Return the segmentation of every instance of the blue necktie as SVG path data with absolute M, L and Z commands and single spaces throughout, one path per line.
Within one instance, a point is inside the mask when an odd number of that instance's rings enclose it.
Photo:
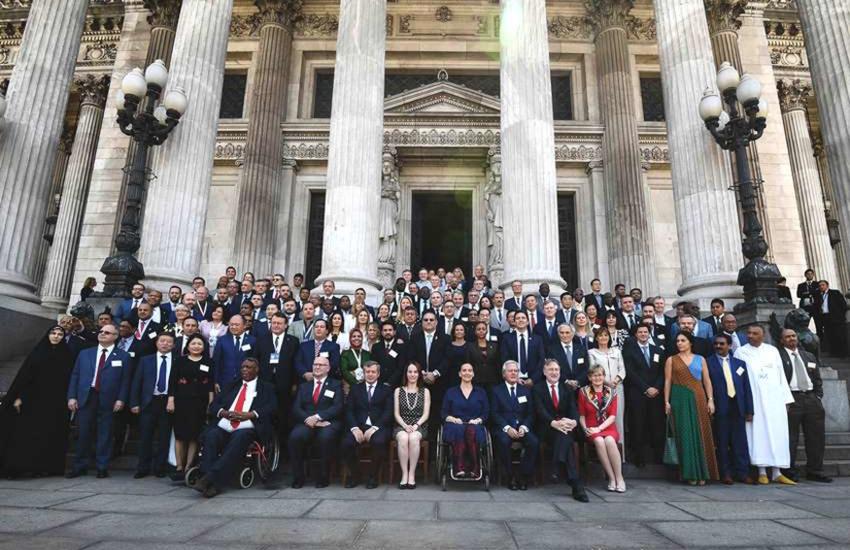
M 520 347 L 519 351 L 520 367 L 520 372 L 527 372 L 527 353 L 525 337 L 524 335 L 520 335 Z
M 642 346 L 644 356 L 648 367 L 651 366 L 648 346 Z
M 162 355 L 156 387 L 158 393 L 165 393 L 166 390 L 167 364 L 166 356 Z
M 516 402 L 516 397 L 515 386 L 511 386 L 510 390 L 511 400 L 514 402 Z

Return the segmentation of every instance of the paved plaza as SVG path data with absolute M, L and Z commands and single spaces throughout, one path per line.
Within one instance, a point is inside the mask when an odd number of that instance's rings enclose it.
M 0 549 L 89 549 L 154 548 L 158 550 L 216 548 L 311 548 L 486 548 L 490 550 L 520 548 L 625 548 L 740 547 L 749 549 L 783 547 L 848 548 L 850 541 L 850 478 L 837 479 L 832 485 L 802 484 L 796 487 L 713 486 L 693 488 L 656 480 L 630 480 L 628 493 L 621 495 L 606 492 L 599 483 L 590 486 L 590 504 L 578 504 L 568 496 L 567 487 L 549 485 L 520 493 L 497 487 L 488 493 L 471 484 L 455 485 L 445 492 L 430 484 L 408 492 L 384 485 L 375 490 L 340 488 L 291 490 L 232 489 L 211 500 L 203 500 L 195 491 L 153 478 L 135 481 L 128 472 L 116 472 L 111 479 L 97 480 L 90 476 L 76 479 L 51 478 L 23 481 L 0 481 Z

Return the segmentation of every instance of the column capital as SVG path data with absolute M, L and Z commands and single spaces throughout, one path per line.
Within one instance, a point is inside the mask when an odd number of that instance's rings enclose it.
M 587 163 L 585 170 L 587 174 L 591 174 L 594 172 L 600 172 L 603 170 L 604 164 L 602 160 L 592 160 Z
M 148 18 L 148 23 L 153 27 L 164 27 L 175 31 L 177 24 L 181 7 L 181 0 L 144 0 L 144 6 L 151 12 Z
M 585 0 L 584 4 L 588 13 L 584 20 L 596 35 L 611 28 L 621 28 L 628 32 L 640 24 L 640 21 L 630 13 L 634 5 L 634 0 Z
M 92 105 L 100 108 L 104 107 L 110 84 L 110 79 L 109 75 L 99 75 L 87 74 L 87 75 L 75 77 L 73 82 L 75 90 L 79 92 L 81 99 L 81 106 L 87 105 Z
M 748 4 L 748 0 L 705 0 L 705 10 L 710 34 L 712 35 L 723 32 L 732 32 L 736 33 L 741 26 L 741 17 L 744 13 Z
M 266 25 L 278 25 L 290 30 L 294 24 L 303 17 L 302 10 L 303 4 L 303 0 L 255 0 L 255 4 L 259 11 L 254 17 L 255 28 L 259 29 Z
M 798 79 L 785 79 L 777 81 L 777 87 L 780 103 L 782 113 L 798 110 L 806 110 L 807 106 L 807 101 L 812 95 L 812 84 Z

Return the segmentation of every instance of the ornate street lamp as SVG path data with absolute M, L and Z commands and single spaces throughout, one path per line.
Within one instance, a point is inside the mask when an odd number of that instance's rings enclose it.
M 699 105 L 699 113 L 707 128 L 721 148 L 734 152 L 737 177 L 737 190 L 743 216 L 743 231 L 742 252 L 748 262 L 739 272 L 737 283 L 743 286 L 745 302 L 742 307 L 778 303 L 777 281 L 781 276 L 778 266 L 765 260 L 768 247 L 763 235 L 763 228 L 757 216 L 755 186 L 750 170 L 747 155 L 747 148 L 750 143 L 759 139 L 765 130 L 768 107 L 766 100 L 760 98 L 761 86 L 758 80 L 746 74 L 742 78 L 728 62 L 724 62 L 717 73 L 717 86 L 723 98 L 708 87 Z M 739 102 L 743 109 L 743 114 L 739 110 Z
M 117 121 L 122 133 L 132 137 L 138 144 L 134 158 L 125 170 L 129 172 L 125 205 L 119 232 L 115 239 L 116 253 L 106 259 L 101 269 L 105 275 L 103 295 L 109 297 L 127 297 L 134 283 L 145 277 L 143 266 L 134 256 L 140 245 L 139 226 L 142 200 L 145 184 L 148 179 L 147 160 L 149 147 L 162 144 L 178 123 L 188 106 L 188 101 L 184 91 L 178 87 L 172 88 L 160 103 L 160 97 L 168 79 L 168 72 L 162 60 L 156 60 L 142 73 L 141 69 L 135 68 L 124 77 L 117 98 Z

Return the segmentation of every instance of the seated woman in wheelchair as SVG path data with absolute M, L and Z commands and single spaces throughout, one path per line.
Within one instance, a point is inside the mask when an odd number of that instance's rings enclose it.
M 209 407 L 209 414 L 217 419 L 217 424 L 210 426 L 203 436 L 203 451 L 201 459 L 201 470 L 203 475 L 193 487 L 208 498 L 216 496 L 225 483 L 235 475 L 237 469 L 242 465 L 249 447 L 256 440 L 267 441 L 273 438 L 273 418 L 277 408 L 277 403 L 274 385 L 258 379 L 259 365 L 257 359 L 248 357 L 242 361 L 240 371 L 241 379 L 226 387 L 218 394 Z
M 441 416 L 444 422 L 443 431 L 443 441 L 451 446 L 453 472 L 455 477 L 469 477 L 476 478 L 480 476 L 480 446 L 486 443 L 487 434 L 485 425 L 489 415 L 489 403 L 486 391 L 482 388 L 473 385 L 474 369 L 470 363 L 462 363 L 459 373 L 460 385 L 450 388 L 445 394 L 442 405 Z

